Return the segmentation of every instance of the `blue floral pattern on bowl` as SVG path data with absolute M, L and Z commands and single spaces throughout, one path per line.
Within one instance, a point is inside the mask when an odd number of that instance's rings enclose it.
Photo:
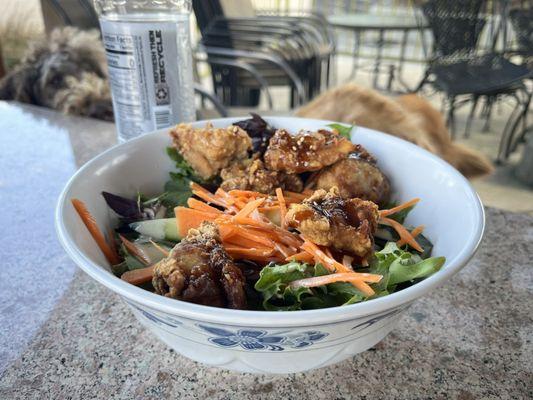
M 282 351 L 288 348 L 297 349 L 310 346 L 326 337 L 328 333 L 317 331 L 308 331 L 285 335 L 283 334 L 270 334 L 266 331 L 262 330 L 240 329 L 236 331 L 199 324 L 196 326 L 215 336 L 208 337 L 208 341 L 220 347 L 230 348 L 239 346 L 246 350 L 259 350 Z

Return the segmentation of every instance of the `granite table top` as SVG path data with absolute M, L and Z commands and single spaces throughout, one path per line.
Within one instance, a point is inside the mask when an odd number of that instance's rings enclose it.
M 0 101 L 0 196 L 4 204 L 0 217 L 4 242 L 0 253 L 0 399 L 155 399 L 170 398 L 193 399 L 338 399 L 361 398 L 504 399 L 533 398 L 533 217 L 488 208 L 486 236 L 474 260 L 444 286 L 413 305 L 393 332 L 374 348 L 339 364 L 310 372 L 280 376 L 242 374 L 211 368 L 184 358 L 158 341 L 140 325 L 120 299 L 77 269 L 60 248 L 53 226 L 53 209 L 61 188 L 77 167 L 114 142 L 114 126 L 108 123 L 60 115 L 52 111 Z

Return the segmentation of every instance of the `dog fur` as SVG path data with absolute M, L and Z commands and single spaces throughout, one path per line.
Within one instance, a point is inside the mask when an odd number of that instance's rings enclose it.
M 113 121 L 113 113 L 110 90 L 107 80 L 107 70 L 105 53 L 97 30 L 82 31 L 71 26 L 53 30 L 49 37 L 31 43 L 25 55 L 19 64 L 0 81 L 0 99 L 18 101 L 56 109 L 69 114 L 85 116 Z
M 361 126 L 385 132 L 412 142 L 441 157 L 452 165 L 468 178 L 478 177 L 491 173 L 493 169 L 492 164 L 482 155 L 462 145 L 452 142 L 441 113 L 430 105 L 428 101 L 414 94 L 403 95 L 394 99 L 385 96 L 373 90 L 353 84 L 347 84 L 323 93 L 296 112 L 297 116 L 337 121 Z

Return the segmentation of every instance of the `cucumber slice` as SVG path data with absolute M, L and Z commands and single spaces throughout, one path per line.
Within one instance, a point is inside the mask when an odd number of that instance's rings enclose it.
M 176 220 L 175 218 L 166 218 L 162 219 L 158 219 L 136 222 L 129 224 L 130 228 L 141 234 L 152 238 L 156 240 L 167 240 L 176 242 L 182 239 L 178 234 Z
M 264 212 L 264 214 L 270 221 L 276 225 L 280 226 L 281 224 L 280 211 L 278 210 L 268 210 Z

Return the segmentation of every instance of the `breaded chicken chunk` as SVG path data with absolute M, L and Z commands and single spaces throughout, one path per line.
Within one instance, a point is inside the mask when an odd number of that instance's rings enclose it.
M 345 199 L 340 196 L 337 188 L 333 187 L 329 192 L 318 190 L 310 197 L 306 199 L 300 204 L 292 204 L 287 214 L 287 219 L 289 226 L 294 227 L 310 240 L 319 245 L 332 247 L 341 251 L 364 258 L 372 254 L 374 241 L 373 240 L 379 216 L 377 205 L 372 202 L 359 199 Z
M 157 293 L 165 296 L 205 305 L 241 309 L 246 309 L 245 279 L 241 271 L 233 262 L 221 245 L 218 229 L 213 223 L 204 222 L 198 229 L 190 229 L 186 238 L 174 247 L 167 258 L 160 261 L 154 268 L 152 283 Z
M 228 166 L 233 162 L 248 158 L 248 151 L 252 146 L 252 141 L 246 132 L 237 126 L 230 126 L 227 128 L 214 128 L 209 122 L 205 128 L 194 128 L 189 124 L 179 124 L 170 131 L 170 135 L 173 141 L 173 145 L 201 178 L 208 179 L 218 174 L 220 170 Z
M 220 175 L 223 181 L 220 187 L 227 191 L 236 189 L 256 191 L 261 193 L 272 194 L 276 188 L 280 187 L 285 190 L 300 192 L 303 190 L 303 183 L 300 177 L 296 175 L 288 175 L 279 171 L 272 171 L 265 168 L 264 163 L 258 158 L 245 160 L 239 163 L 234 163 L 230 166 L 222 170 Z
M 339 194 L 345 198 L 358 198 L 371 201 L 382 206 L 386 204 L 390 198 L 390 184 L 388 179 L 376 165 L 376 161 L 361 145 L 356 145 L 356 151 L 352 152 L 346 159 L 341 160 L 319 172 L 316 180 L 315 189 L 321 189 L 328 190 L 335 186 L 339 189 Z
M 300 132 L 296 135 L 289 134 L 286 130 L 279 129 L 270 140 L 267 150 L 264 155 L 265 164 L 268 169 L 273 170 L 282 171 L 291 174 L 296 174 L 308 171 L 314 171 L 319 170 L 336 162 L 341 159 L 345 158 L 347 154 L 354 150 L 354 145 L 347 139 L 335 132 L 325 130 L 321 130 L 314 132 Z

